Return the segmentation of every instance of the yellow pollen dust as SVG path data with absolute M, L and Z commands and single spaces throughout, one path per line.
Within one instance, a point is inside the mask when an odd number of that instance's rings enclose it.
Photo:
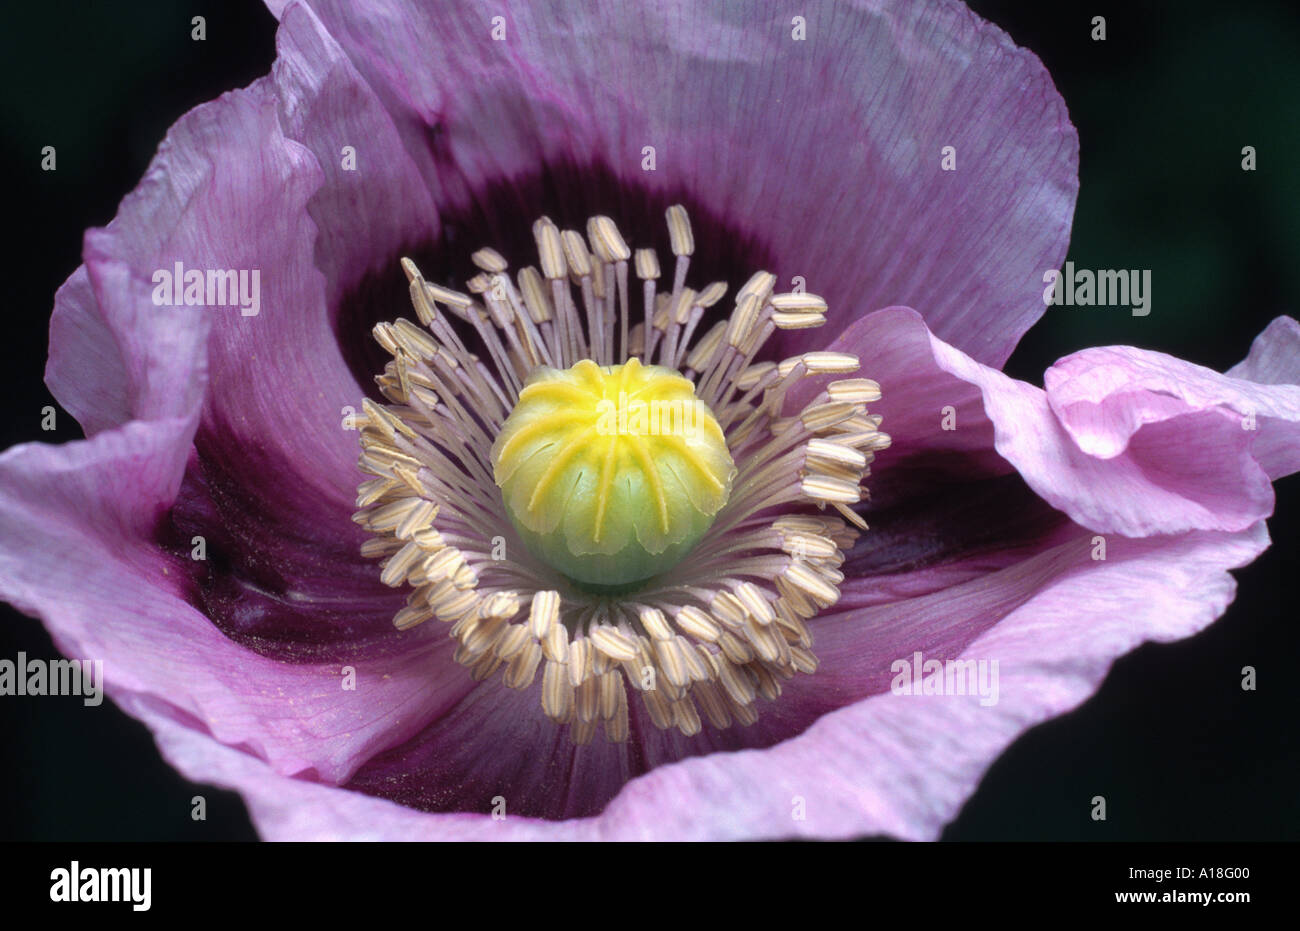
M 721 428 L 707 405 L 696 397 L 693 383 L 675 371 L 632 358 L 622 365 L 602 366 L 587 358 L 564 370 L 542 366 L 531 373 L 490 451 L 493 476 L 516 528 L 533 554 L 577 582 L 600 587 L 621 586 L 647 579 L 674 566 L 703 535 L 729 498 L 736 469 Z

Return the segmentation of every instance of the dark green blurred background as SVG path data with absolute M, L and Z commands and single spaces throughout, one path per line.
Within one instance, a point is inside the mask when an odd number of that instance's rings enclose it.
M 1036 382 L 1055 358 L 1086 346 L 1119 342 L 1163 351 L 1222 370 L 1243 358 L 1254 335 L 1280 312 L 1298 316 L 1293 277 L 1300 257 L 1300 18 L 1295 0 L 1245 2 L 1067 3 L 975 2 L 972 7 L 1043 58 L 1070 110 L 1081 144 L 1081 185 L 1069 258 L 1083 268 L 1151 268 L 1153 311 L 1142 319 L 1113 308 L 1052 308 L 1023 342 L 1007 367 L 1012 375 Z M 1294 478 L 1279 485 L 1273 549 L 1238 575 L 1241 594 L 1224 619 L 1189 642 L 1143 648 L 1118 662 L 1098 695 L 1077 711 L 1028 733 L 998 762 L 945 836 L 951 839 L 1300 839 L 1299 679 L 1292 674 L 1300 646 L 1293 596 L 1299 495 Z M 258 3 L 135 1 L 127 4 L 89 2 L 10 5 L 0 34 L 0 125 L 8 211 L 6 407 L 1 445 L 52 438 L 39 430 L 40 408 L 53 402 L 42 382 L 51 295 L 78 263 L 82 231 L 110 221 L 121 198 L 135 186 L 170 124 L 189 108 L 266 73 L 273 58 L 273 19 Z M 231 839 L 255 837 L 238 797 L 186 784 L 161 761 L 145 729 L 106 704 L 89 715 L 76 698 L 28 699 L 0 697 L 0 839 Z M 0 607 L 0 657 L 56 654 L 40 623 Z M 1247 664 L 1259 667 L 1259 691 L 1241 692 L 1238 671 Z M 190 821 L 190 797 L 200 792 L 208 798 L 208 821 Z M 58 172 L 39 171 L 40 151 L 47 144 L 58 148 Z M 1090 821 L 1090 798 L 1107 796 L 1108 821 Z M 190 42 L 191 16 L 207 18 L 207 41 Z M 1241 148 L 1256 147 L 1258 170 L 1241 171 Z M 1091 19 L 1106 17 L 1107 41 L 1091 41 Z M 74 438 L 76 428 L 65 414 L 58 441 Z

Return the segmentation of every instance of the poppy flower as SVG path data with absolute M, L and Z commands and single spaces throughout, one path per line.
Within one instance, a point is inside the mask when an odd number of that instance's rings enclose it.
M 1279 317 L 1227 374 L 1129 346 L 1086 349 L 1051 366 L 1040 389 L 999 371 L 1020 337 L 1044 313 L 1044 274 L 1064 261 L 1077 187 L 1077 136 L 1039 60 L 957 3 L 808 2 L 798 13 L 703 2 L 585 7 L 565 2 L 439 10 L 416 2 L 270 2 L 280 24 L 272 74 L 184 115 L 110 225 L 86 233 L 82 264 L 56 295 L 46 383 L 88 438 L 60 446 L 20 445 L 0 457 L 0 595 L 44 621 L 63 653 L 104 659 L 108 696 L 151 728 L 165 757 L 189 778 L 239 790 L 264 838 L 525 839 L 937 836 L 999 753 L 1027 728 L 1086 700 L 1116 658 L 1145 641 L 1185 638 L 1218 618 L 1234 596 L 1230 573 L 1266 549 L 1273 480 L 1300 468 L 1300 324 Z

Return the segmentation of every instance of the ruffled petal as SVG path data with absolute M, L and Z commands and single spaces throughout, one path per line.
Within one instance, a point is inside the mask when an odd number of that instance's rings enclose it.
M 327 548 L 347 523 L 358 480 L 356 433 L 346 428 L 349 407 L 358 410 L 363 392 L 344 360 L 331 315 L 344 290 L 386 260 L 431 212 L 426 192 L 420 188 L 386 113 L 307 10 L 285 20 L 278 36 L 279 57 L 262 105 L 222 121 L 226 143 L 213 157 L 217 180 L 202 200 L 221 220 L 204 231 L 209 241 L 230 253 L 216 267 L 261 267 L 261 313 L 251 318 L 229 310 L 215 310 L 210 345 L 211 384 L 197 445 L 209 477 L 262 513 L 270 531 L 287 538 L 303 537 Z M 345 168 L 347 144 L 356 148 L 356 171 Z M 252 223 L 255 236 L 241 229 Z
M 1119 542 L 1102 562 L 1093 562 L 1082 548 L 1044 554 L 1009 571 L 937 598 L 928 608 L 958 631 L 974 618 L 1002 608 L 1007 595 L 1034 593 L 954 657 L 916 640 L 926 658 L 998 661 L 997 702 L 986 705 L 979 695 L 907 695 L 888 692 L 823 716 L 808 732 L 766 751 L 697 758 L 657 770 L 631 786 L 602 815 L 634 836 L 717 839 L 762 836 L 846 837 L 879 833 L 910 839 L 933 839 L 974 789 L 986 767 L 1024 729 L 1076 706 L 1095 690 L 1114 659 L 1146 640 L 1164 641 L 1188 636 L 1212 622 L 1229 604 L 1236 586 L 1226 570 L 1249 563 L 1268 543 L 1262 524 L 1242 534 L 1202 533 Z M 851 620 L 861 631 L 908 609 L 901 605 L 867 612 Z M 793 818 L 801 799 L 804 821 Z
M 921 314 L 907 307 L 891 307 L 867 315 L 836 334 L 824 349 L 854 355 L 861 361 L 861 374 L 880 383 L 882 397 L 869 410 L 883 418 L 880 428 L 892 438 L 890 448 L 876 457 L 868 484 L 873 510 L 887 508 L 943 486 L 1010 474 L 1015 468 L 994 450 L 995 428 L 976 385 L 944 370 L 935 359 L 935 340 Z M 830 378 L 806 378 L 791 390 L 785 410 L 790 414 L 813 400 Z
M 434 203 L 388 112 L 342 50 L 307 7 L 298 7 L 284 17 L 277 38 L 277 57 L 271 77 L 276 89 L 283 136 L 312 152 L 323 178 L 306 207 L 315 225 L 314 261 L 326 278 L 325 307 L 337 315 L 341 298 L 373 272 L 406 281 L 392 260 L 398 249 L 431 237 L 438 227 Z M 319 305 L 302 309 L 319 313 Z
M 1224 529 L 1237 529 L 1272 513 L 1273 495 L 1271 481 L 1300 469 L 1300 384 L 1259 384 L 1243 378 L 1236 378 L 1160 353 L 1125 347 L 1103 347 L 1084 350 L 1059 361 L 1045 373 L 1048 403 L 1079 450 L 1099 459 L 1127 458 L 1149 478 L 1189 500 L 1205 502 L 1220 513 Z
M 1268 477 L 1254 457 L 1252 431 L 1244 429 L 1241 415 L 1199 402 L 1204 399 L 1191 390 L 1183 399 L 1167 380 L 1198 372 L 1227 392 L 1225 377 L 1166 357 L 1125 348 L 1088 350 L 1048 371 L 1048 391 L 1015 380 L 976 361 L 933 335 L 929 335 L 931 360 L 917 355 L 911 376 L 901 380 L 899 394 L 906 396 L 909 384 L 927 376 L 939 379 L 931 392 L 952 391 L 952 407 L 970 400 L 953 378 L 979 389 L 985 416 L 963 421 L 959 411 L 953 432 L 993 429 L 995 450 L 1040 497 L 1085 528 L 1135 537 L 1200 530 L 1242 531 L 1272 513 L 1273 495 Z M 1088 359 L 1105 360 L 1112 378 L 1133 360 L 1134 391 L 1116 393 L 1110 401 L 1121 423 L 1134 427 L 1124 450 L 1093 440 L 1072 418 L 1078 410 L 1067 394 L 1061 410 L 1070 409 L 1063 420 L 1054 408 L 1056 390 L 1066 384 L 1065 372 L 1091 372 Z M 905 414 L 891 416 L 889 378 L 881 377 L 884 427 L 901 451 L 934 445 L 942 450 L 962 441 L 945 439 L 942 423 L 935 427 L 934 399 L 923 400 L 924 415 L 919 422 Z M 897 327 L 925 330 L 919 314 L 893 307 L 854 323 L 834 345 L 872 360 L 879 333 Z M 1287 386 L 1265 389 L 1238 381 L 1235 399 L 1251 399 L 1278 429 L 1293 418 L 1295 389 Z M 881 473 L 905 467 L 906 455 L 893 464 L 882 455 Z M 1152 360 L 1158 357 L 1174 368 L 1162 371 Z
M 501 821 L 479 814 L 431 814 L 358 792 L 279 775 L 255 757 L 215 741 L 140 704 L 127 704 L 127 710 L 150 726 L 163 756 L 191 781 L 213 784 L 240 792 L 262 838 L 269 841 L 322 841 L 517 840 L 581 840 L 591 838 L 593 821 L 576 819 L 563 822 L 547 822 L 510 815 L 508 801 Z
M 1246 359 L 1227 371 L 1228 376 L 1267 385 L 1284 384 L 1300 384 L 1300 323 L 1291 317 L 1281 316 L 1274 319 L 1254 340 Z
M 290 664 L 262 657 L 227 638 L 190 602 L 194 595 L 182 557 L 162 552 L 151 535 L 176 492 L 194 424 L 181 420 L 137 422 L 59 447 L 28 443 L 0 455 L 0 597 L 43 619 L 64 655 L 104 660 L 107 694 L 123 704 L 134 698 L 268 760 L 276 772 L 301 774 L 331 781 L 344 781 L 363 760 L 401 740 L 460 700 L 468 685 L 455 677 L 431 677 L 430 669 L 452 665 L 448 647 L 429 632 L 411 637 L 401 652 L 355 660 L 350 671 L 339 664 Z
M 628 781 L 655 768 L 692 756 L 768 746 L 805 729 L 819 714 L 843 704 L 846 696 L 812 693 L 804 699 L 764 704 L 758 724 L 718 730 L 708 726 L 692 737 L 655 727 L 637 696 L 629 691 L 629 740 L 614 744 L 598 734 L 589 745 L 574 746 L 568 733 L 540 714 L 540 675 L 532 687 L 521 692 L 504 688 L 499 681 L 488 681 L 405 744 L 366 763 L 345 788 L 390 799 L 420 810 L 458 812 L 489 811 L 493 797 L 505 797 L 513 813 L 556 821 L 598 814 Z M 463 671 L 447 673 L 454 679 L 466 677 Z
M 362 534 L 347 520 L 358 475 L 356 434 L 344 429 L 344 404 L 359 404 L 361 391 L 340 355 L 327 305 L 327 291 L 349 288 L 368 267 L 364 249 L 389 253 L 428 209 L 428 197 L 402 187 L 405 157 L 386 113 L 308 12 L 283 25 L 276 74 L 191 111 L 172 128 L 139 188 L 126 198 L 113 224 L 86 234 L 85 264 L 59 292 L 48 381 L 93 437 L 89 444 L 15 449 L 3 482 L 8 598 L 43 619 L 65 652 L 105 658 L 111 697 L 137 697 L 270 761 L 276 771 L 345 781 L 362 761 L 406 738 L 461 698 L 471 684 L 435 672 L 454 663 L 432 629 L 401 638 L 390 624 L 401 596 L 381 587 L 355 549 Z M 226 296 L 222 306 L 158 306 L 154 272 L 173 272 L 178 261 L 184 270 L 234 270 L 258 290 Z M 346 173 L 341 146 L 357 146 L 358 174 Z M 207 560 L 190 560 L 192 535 L 205 536 Z M 149 482 L 148 507 L 120 485 Z M 112 514 L 112 524 L 90 526 L 80 515 Z M 328 220 L 332 233 L 318 241 L 316 220 Z M 356 231 L 355 242 L 340 243 L 345 226 Z M 277 628 L 290 645 L 265 635 Z
M 536 173 L 547 166 L 605 165 L 623 182 L 698 200 L 757 238 L 775 260 L 784 288 L 797 276 L 829 300 L 836 329 L 872 308 L 904 303 L 923 309 L 932 331 L 983 362 L 999 365 L 1042 312 L 1043 273 L 1064 259 L 1077 189 L 1077 136 L 1050 78 L 1036 57 L 960 4 L 814 0 L 798 7 L 807 39 L 795 40 L 794 13 L 703 1 L 650 5 L 577 5 L 567 2 L 476 4 L 452 10 L 397 0 L 356 5 L 340 0 L 310 0 L 311 6 L 389 107 L 440 206 L 464 208 L 486 187 Z M 794 333 L 788 346 L 813 349 L 815 336 Z M 271 0 L 270 9 L 287 20 L 297 5 Z M 654 171 L 643 169 L 646 145 L 654 148 Z M 943 169 L 949 146 L 956 170 Z
M 349 511 L 358 478 L 356 433 L 346 429 L 347 407 L 358 408 L 363 393 L 341 354 L 332 316 L 346 291 L 381 267 L 401 278 L 393 258 L 401 244 L 430 235 L 433 204 L 384 107 L 307 9 L 288 15 L 278 35 L 279 56 L 272 76 L 191 111 L 172 128 L 140 186 L 124 200 L 112 224 L 86 234 L 85 264 L 58 293 L 47 378 L 54 394 L 91 434 L 133 418 L 176 416 L 204 400 L 205 412 L 197 442 L 207 465 L 269 513 L 331 535 Z M 155 272 L 175 273 L 177 267 L 206 277 L 201 300 L 223 300 L 219 306 L 173 306 L 156 304 Z M 215 271 L 236 271 L 243 294 L 212 287 Z
M 253 758 L 170 723 L 151 722 L 165 755 L 190 778 L 237 789 L 248 799 L 252 816 L 266 839 L 680 840 L 802 836 L 839 837 L 884 834 L 910 839 L 933 839 L 973 790 L 989 763 L 1026 728 L 1076 706 L 1096 689 L 1114 659 L 1145 641 L 1186 638 L 1213 621 L 1230 603 L 1236 587 L 1228 571 L 1252 561 L 1268 544 L 1262 523 L 1240 534 L 1204 532 L 1115 542 L 1105 561 L 1093 561 L 1084 546 L 1063 546 L 938 598 L 856 614 L 839 622 L 861 628 L 898 621 L 913 608 L 960 631 L 995 614 L 1001 619 L 950 655 L 941 640 L 915 640 L 927 658 L 997 661 L 997 694 L 972 695 L 880 694 L 827 714 L 803 734 L 768 750 L 715 754 L 663 766 L 629 783 L 598 817 L 551 823 L 512 815 L 511 789 L 503 787 L 506 819 L 494 820 L 488 796 L 482 814 L 429 814 L 358 793 L 280 778 Z M 907 655 L 874 657 L 880 687 L 888 685 L 892 660 L 912 661 Z
M 204 406 L 193 459 L 170 519 L 169 543 L 187 548 L 193 535 L 205 536 L 210 559 L 182 567 L 193 576 L 197 603 L 223 631 L 256 650 L 282 658 L 347 660 L 363 642 L 385 653 L 401 638 L 390 623 L 401 596 L 378 584 L 376 568 L 357 554 L 365 534 L 349 520 L 357 483 L 358 435 L 347 427 L 364 394 L 340 348 L 334 312 L 379 267 L 401 280 L 394 258 L 402 243 L 427 236 L 434 218 L 430 198 L 382 104 L 305 7 L 287 17 L 278 34 L 279 56 L 272 76 L 193 111 L 174 126 L 138 189 L 126 198 L 112 224 L 86 234 L 86 263 L 58 293 L 47 378 L 55 395 L 92 435 L 130 420 L 189 414 Z M 175 273 L 178 262 L 183 273 L 232 270 L 251 287 L 245 294 L 202 291 L 202 300 L 225 299 L 222 306 L 157 306 L 155 272 Z M 257 306 L 238 306 L 255 293 Z
M 134 374 L 127 367 L 128 352 L 124 353 L 91 285 L 85 265 L 79 267 L 56 294 L 50 329 L 50 352 L 45 371 L 45 380 L 53 395 L 81 425 L 88 437 L 133 418 Z M 206 322 L 196 318 L 189 321 L 196 327 Z M 155 322 L 168 322 L 155 314 Z M 188 373 L 192 378 L 197 372 L 192 367 Z
M 1256 338 L 1246 359 L 1226 372 L 1227 376 L 1263 385 L 1300 385 L 1300 323 L 1291 317 L 1277 317 Z M 1294 418 L 1274 417 L 1253 411 L 1256 415 L 1253 425 L 1258 432 L 1253 451 L 1254 457 L 1272 480 L 1300 470 L 1300 446 L 1294 431 Z

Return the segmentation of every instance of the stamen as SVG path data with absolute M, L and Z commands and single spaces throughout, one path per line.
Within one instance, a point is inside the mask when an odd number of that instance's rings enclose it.
M 692 735 L 704 728 L 754 724 L 757 699 L 779 700 L 782 680 L 817 671 L 810 620 L 837 602 L 845 551 L 866 524 L 856 512 L 874 455 L 890 443 L 866 405 L 880 399 L 880 385 L 858 376 L 859 359 L 846 353 L 811 352 L 776 362 L 754 361 L 773 332 L 825 323 L 826 301 L 809 293 L 774 294 L 775 276 L 759 271 L 737 291 L 730 316 L 704 324 L 728 290 L 725 281 L 694 290 L 685 283 L 696 242 L 684 207 L 666 211 L 674 267 L 670 292 L 659 293 L 660 263 L 653 249 L 631 249 L 610 217 L 592 217 L 584 235 L 541 218 L 533 226 L 539 261 L 512 276 L 504 256 L 487 246 L 471 256 L 479 272 L 462 293 L 424 280 L 413 262 L 402 259 L 416 319 L 376 325 L 375 340 L 393 357 L 376 381 L 387 404 L 362 403 L 357 522 L 374 534 L 360 550 L 380 562 L 380 581 L 411 592 L 393 623 L 403 631 L 437 618 L 457 643 L 455 657 L 477 682 L 501 673 L 503 685 L 524 690 L 541 677 L 540 710 L 581 746 L 602 729 L 608 741 L 627 740 L 630 688 L 654 725 Z M 677 435 L 605 445 L 559 439 L 578 422 L 583 392 L 633 387 L 648 372 L 703 402 L 729 472 L 699 465 L 724 461 Z M 594 504 L 586 511 L 592 546 L 613 545 L 629 533 L 684 541 L 690 558 L 634 571 L 617 593 L 581 581 L 586 552 L 556 561 L 548 549 L 521 545 L 529 530 L 517 518 L 530 504 L 560 524 L 578 512 L 550 494 L 585 480 L 565 470 L 575 462 L 590 463 Z M 689 480 L 689 500 L 715 502 L 702 525 L 682 531 L 682 510 L 665 499 L 664 463 Z M 632 518 L 614 503 L 627 492 L 615 479 L 642 475 L 647 505 Z M 787 408 L 789 388 L 809 376 L 829 380 L 800 410 Z M 535 480 L 527 495 L 495 480 L 511 469 Z M 633 309 L 628 284 L 628 264 L 642 283 L 640 311 Z M 515 412 L 544 401 L 545 417 L 531 421 Z

